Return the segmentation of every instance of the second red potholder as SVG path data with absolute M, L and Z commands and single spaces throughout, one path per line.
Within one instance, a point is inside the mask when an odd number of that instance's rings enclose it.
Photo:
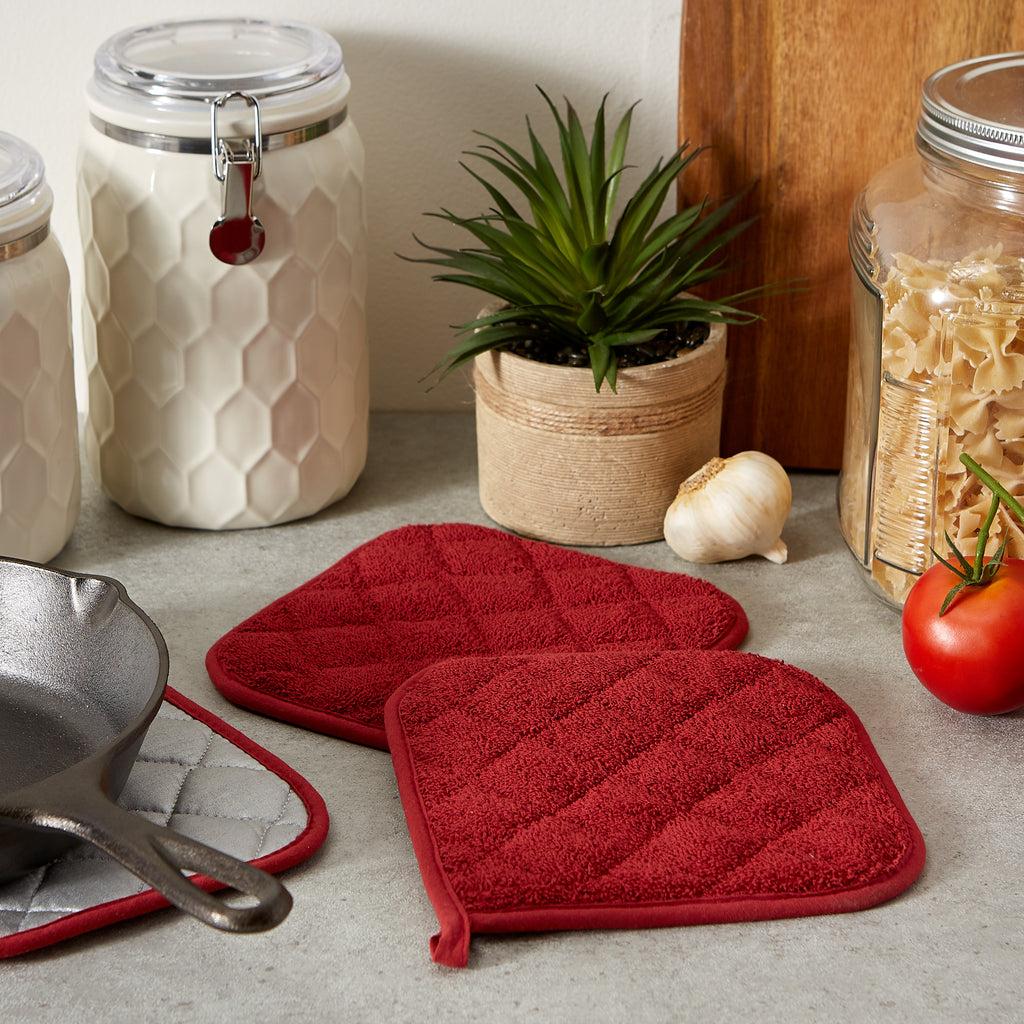
M 441 925 L 430 946 L 434 960 L 452 967 L 466 966 L 472 933 L 707 924 L 863 910 L 900 893 L 916 879 L 925 861 L 924 841 L 858 718 L 836 694 L 812 675 L 773 659 L 732 651 L 619 651 L 455 659 L 430 666 L 399 688 L 386 707 L 386 723 L 399 790 L 425 887 Z
M 430 664 L 452 656 L 510 654 L 544 650 L 591 650 L 625 644 L 654 646 L 662 649 L 734 647 L 746 635 L 747 621 L 740 604 L 709 583 L 683 574 L 645 569 L 511 535 L 495 529 L 459 523 L 407 526 L 381 535 L 351 552 L 324 572 L 267 606 L 223 636 L 208 652 L 207 667 L 213 684 L 232 702 L 291 723 L 387 750 L 383 713 L 386 700 L 403 681 Z

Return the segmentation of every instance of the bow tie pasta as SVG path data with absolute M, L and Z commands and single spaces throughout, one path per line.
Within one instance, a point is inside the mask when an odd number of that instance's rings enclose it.
M 942 551 L 946 531 L 962 550 L 973 551 L 976 531 L 988 511 L 990 497 L 959 461 L 960 453 L 968 452 L 1016 496 L 1024 496 L 1024 292 L 1021 260 L 1004 257 L 999 247 L 973 253 L 958 261 L 922 260 L 900 253 L 882 286 L 881 375 L 873 484 L 868 523 L 871 574 L 884 593 L 900 604 L 918 575 L 932 562 L 930 546 Z M 1008 530 L 1011 534 L 1007 554 L 1024 558 L 1024 537 L 1020 525 L 1002 513 L 991 532 L 990 554 Z

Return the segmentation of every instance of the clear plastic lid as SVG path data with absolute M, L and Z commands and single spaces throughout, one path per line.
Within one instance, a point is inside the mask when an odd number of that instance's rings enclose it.
M 264 131 L 291 131 L 336 113 L 346 102 L 349 85 L 339 44 L 329 33 L 304 24 L 246 19 L 175 20 L 127 30 L 110 37 L 95 53 L 94 74 L 86 91 L 90 112 L 101 121 L 131 130 L 170 135 L 197 136 L 209 135 L 210 103 L 227 93 L 243 92 L 259 100 Z
M 15 136 L 0 131 L 0 243 L 22 237 L 47 223 L 52 205 L 52 194 L 45 181 L 44 163 L 41 156 L 34 148 Z
M 932 74 L 923 84 L 917 132 L 917 144 L 947 157 L 1014 174 L 1024 174 L 1024 53 L 1018 52 L 976 58 L 951 65 Z

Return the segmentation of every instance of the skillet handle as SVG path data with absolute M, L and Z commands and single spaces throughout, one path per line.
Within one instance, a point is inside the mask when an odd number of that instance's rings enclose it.
M 274 927 L 286 917 L 292 907 L 292 897 L 276 877 L 254 866 L 124 809 L 106 797 L 77 785 L 62 803 L 72 810 L 62 813 L 50 799 L 47 810 L 22 817 L 24 823 L 69 832 L 99 848 L 165 897 L 170 903 L 208 925 L 229 932 L 259 932 Z M 182 874 L 185 870 L 197 872 L 231 888 L 216 894 L 208 892 Z M 255 899 L 238 907 L 227 901 L 238 894 Z
M 276 877 L 250 864 L 174 831 L 148 822 L 129 812 L 124 812 L 148 826 L 148 835 L 142 836 L 137 852 L 118 840 L 108 852 L 142 880 L 148 883 L 178 908 L 210 926 L 229 932 L 258 932 L 274 927 L 289 914 L 293 898 Z M 230 887 L 217 893 L 209 893 L 182 874 L 186 869 L 226 884 Z M 252 898 L 237 906 L 228 901 L 238 894 Z

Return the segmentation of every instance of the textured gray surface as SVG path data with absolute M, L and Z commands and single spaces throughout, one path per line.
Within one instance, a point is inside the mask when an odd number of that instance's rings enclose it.
M 928 861 L 919 882 L 894 902 L 856 914 L 711 927 L 474 937 L 469 968 L 458 972 L 433 965 L 426 945 L 437 924 L 418 875 L 387 754 L 277 723 L 230 705 L 211 687 L 202 662 L 209 645 L 242 619 L 383 531 L 413 522 L 468 521 L 490 526 L 476 499 L 472 417 L 398 414 L 374 418 L 368 469 L 347 499 L 311 520 L 261 531 L 198 534 L 131 519 L 100 497 L 87 479 L 83 518 L 56 565 L 115 576 L 163 630 L 171 654 L 170 683 L 294 766 L 322 793 L 333 820 L 324 849 L 284 876 L 296 905 L 282 926 L 259 936 L 224 935 L 168 910 L 14 960 L 0 961 L 0 1021 L 118 1022 L 535 1021 L 821 1022 L 826 1021 L 1010 1022 L 1024 1020 L 1022 823 L 1018 795 L 1024 740 L 1022 715 L 976 720 L 945 709 L 914 681 L 901 655 L 898 616 L 869 595 L 838 534 L 834 475 L 794 475 L 795 506 L 785 531 L 791 560 L 781 567 L 757 559 L 706 567 L 686 566 L 661 543 L 595 552 L 620 561 L 705 576 L 743 603 L 752 624 L 744 648 L 801 666 L 829 684 L 859 715 L 928 842 Z

